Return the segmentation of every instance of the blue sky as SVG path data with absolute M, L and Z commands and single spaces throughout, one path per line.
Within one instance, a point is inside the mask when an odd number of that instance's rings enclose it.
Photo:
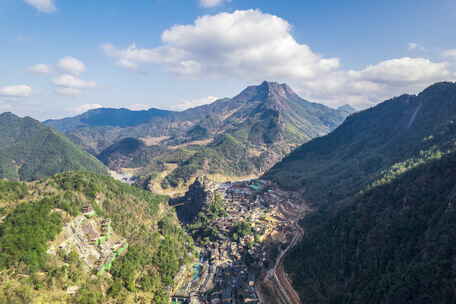
M 333 106 L 349 103 L 362 108 L 403 93 L 415 93 L 435 81 L 456 80 L 456 63 L 456 2 L 452 0 L 318 1 L 289 0 L 285 1 L 233 0 L 110 0 L 2 0 L 0 4 L 0 42 L 2 46 L 0 61 L 0 112 L 9 111 L 42 119 L 72 116 L 88 109 L 102 106 L 138 109 L 152 107 L 182 109 L 212 101 L 217 98 L 236 95 L 246 86 L 268 80 L 289 83 L 303 98 Z

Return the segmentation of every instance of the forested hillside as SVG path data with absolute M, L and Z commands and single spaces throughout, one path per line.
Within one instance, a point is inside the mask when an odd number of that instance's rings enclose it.
M 98 176 L 93 174 L 73 172 L 60 174 L 45 180 L 29 183 L 0 181 L 0 303 L 168 303 L 169 295 L 177 283 L 178 272 L 182 275 L 183 266 L 195 259 L 191 238 L 182 230 L 173 210 L 167 204 L 166 198 L 118 182 L 109 177 Z M 107 264 L 98 266 L 88 252 L 96 252 L 103 248 L 104 252 L 112 252 L 113 259 L 108 260 Z M 96 234 L 99 226 L 108 233 L 96 241 L 97 245 L 81 241 L 87 235 Z
M 107 174 L 107 168 L 94 157 L 84 151 L 62 135 L 52 129 L 29 117 L 24 118 L 20 118 L 11 113 L 2 113 L 0 117 L 0 178 L 6 178 L 16 180 L 23 180 L 28 181 L 50 176 L 60 172 L 76 170 L 81 170 L 93 172 L 100 174 Z
M 303 200 L 314 208 L 314 212 L 304 218 L 301 224 L 304 232 L 304 238 L 285 259 L 286 269 L 305 303 L 453 303 L 456 299 L 455 284 L 456 237 L 454 224 L 456 217 L 454 203 L 456 185 L 456 83 L 446 82 L 433 85 L 417 95 L 404 95 L 387 101 L 375 107 L 352 115 L 334 132 L 303 145 L 274 167 L 266 176 L 288 189 L 298 191 Z
M 305 232 L 304 239 L 286 260 L 286 268 L 305 303 L 415 303 L 455 303 L 456 299 L 455 281 L 456 241 L 456 207 L 455 203 L 456 187 L 456 153 L 451 153 L 441 159 L 416 167 L 390 183 L 374 187 L 339 210 L 335 210 L 329 207 L 305 219 L 302 224 Z
M 342 125 L 328 135 L 313 140 L 299 147 L 267 173 L 265 177 L 275 181 L 285 188 L 302 192 L 305 200 L 316 205 L 328 203 L 332 204 L 349 197 L 372 186 L 388 182 L 404 172 L 430 160 L 439 158 L 448 153 L 455 151 L 456 133 L 456 84 L 448 82 L 434 84 L 418 95 L 404 95 L 384 102 L 370 109 L 350 115 Z

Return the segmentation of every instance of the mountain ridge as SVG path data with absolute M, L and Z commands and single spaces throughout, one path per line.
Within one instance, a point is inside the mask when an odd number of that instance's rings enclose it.
M 434 153 L 445 153 L 453 148 L 453 122 L 456 117 L 456 83 L 443 82 L 432 85 L 419 94 L 415 95 L 404 95 L 390 99 L 372 108 L 350 115 L 342 125 L 326 136 L 317 138 L 298 148 L 270 170 L 265 176 L 288 188 L 302 191 L 309 200 L 320 203 L 343 199 L 344 196 L 349 196 L 392 173 L 387 170 L 396 170 L 393 166 L 407 165 L 401 163 L 428 157 Z M 323 188 L 331 186 L 333 190 L 331 195 L 324 193 Z M 305 171 L 298 169 L 305 167 Z
M 300 297 L 309 303 L 453 303 L 456 298 L 453 283 L 456 277 L 453 270 L 456 257 L 454 246 L 455 234 L 454 224 L 456 217 L 454 202 L 456 183 L 454 172 L 456 164 L 456 82 L 441 82 L 430 86 L 417 95 L 405 94 L 386 101 L 374 107 L 348 116 L 345 122 L 328 135 L 314 139 L 296 149 L 265 174 L 264 178 L 275 182 L 285 189 L 298 192 L 302 203 L 312 207 L 314 211 L 304 217 L 300 224 L 305 232 L 302 239 L 286 258 L 284 263 L 287 273 Z
M 30 117 L 21 118 L 10 112 L 0 114 L 0 129 L 4 130 L 0 133 L 0 178 L 4 178 L 27 181 L 47 177 L 60 172 L 75 170 L 91 171 L 101 174 L 107 174 L 107 169 L 96 159 L 81 149 L 61 134 Z
M 155 172 L 163 172 L 167 168 L 172 168 L 164 179 L 153 183 L 159 183 L 162 188 L 175 188 L 184 184 L 188 186 L 199 175 L 225 176 L 232 178 L 248 176 L 257 176 L 268 169 L 296 146 L 313 138 L 326 134 L 340 124 L 349 113 L 345 110 L 339 110 L 305 100 L 298 96 L 288 85 L 265 81 L 259 85 L 249 86 L 232 98 L 219 99 L 211 104 L 205 105 L 179 112 L 167 112 L 155 114 L 148 122 L 122 127 L 118 126 L 93 126 L 77 128 L 65 133 L 68 137 L 94 155 L 98 156 L 112 169 L 119 170 L 123 168 L 140 169 L 135 174 L 139 177 L 141 184 L 156 179 Z M 144 144 L 135 143 L 135 140 L 143 141 Z M 58 122 L 51 122 L 55 127 Z

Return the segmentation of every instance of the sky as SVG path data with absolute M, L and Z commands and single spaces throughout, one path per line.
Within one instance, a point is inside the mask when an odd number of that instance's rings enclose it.
M 127 108 L 137 110 L 151 107 L 179 110 L 211 102 L 219 98 L 235 96 L 247 86 L 258 84 L 265 80 L 287 83 L 303 98 L 335 107 L 346 104 L 364 108 L 405 93 L 415 94 L 436 81 L 456 81 L 456 0 L 397 0 L 367 1 L 363 0 L 317 1 L 288 0 L 280 1 L 250 0 L 77 0 L 0 0 L 0 112 L 10 111 L 22 116 L 31 116 L 40 120 L 73 116 L 98 107 Z

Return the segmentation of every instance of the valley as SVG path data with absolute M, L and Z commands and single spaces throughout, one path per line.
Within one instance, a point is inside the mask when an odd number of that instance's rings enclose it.
M 301 234 L 301 229 L 296 223 L 309 209 L 304 205 L 295 203 L 297 198 L 294 193 L 281 190 L 272 183 L 264 180 L 252 180 L 241 182 L 216 183 L 204 180 L 204 190 L 210 193 L 209 198 L 205 205 L 192 224 L 187 224 L 187 229 L 200 249 L 200 258 L 199 263 L 194 265 L 194 276 L 182 285 L 179 291 L 174 294 L 175 303 L 275 303 L 275 297 L 271 298 L 263 293 L 270 293 L 283 287 L 272 286 L 268 281 L 275 280 L 281 284 L 283 275 L 278 269 L 283 270 L 281 265 L 284 255 L 295 245 Z M 184 206 L 177 198 L 173 203 L 178 209 Z
M 192 108 L 179 112 L 154 109 L 139 111 L 103 108 L 88 111 L 80 115 L 59 120 L 47 120 L 44 124 L 65 134 L 68 138 L 104 163 L 111 170 L 123 175 L 128 169 L 138 185 L 157 193 L 175 197 L 183 194 L 198 176 L 208 176 L 221 182 L 249 179 L 261 176 L 295 148 L 311 139 L 327 134 L 341 124 L 355 110 L 348 105 L 337 109 L 305 100 L 295 93 L 287 84 L 265 81 L 258 85 L 249 86 L 232 98 L 222 98 L 210 104 Z
M 428 1 L 326 1 L 164 0 L 126 1 L 0 0 L 1 65 L 0 88 L 0 304 L 456 304 L 456 7 L 456 0 Z

